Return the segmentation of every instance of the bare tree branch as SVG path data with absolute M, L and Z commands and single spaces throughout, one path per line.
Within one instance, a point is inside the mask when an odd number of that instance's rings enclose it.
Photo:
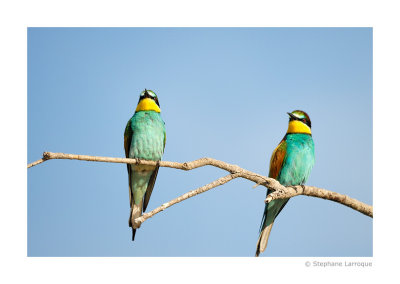
M 355 210 L 372 218 L 373 216 L 373 207 L 357 200 L 348 196 L 324 189 L 319 188 L 311 186 L 297 185 L 299 186 L 290 186 L 274 191 L 268 195 L 265 201 L 267 203 L 273 200 L 293 197 L 299 195 L 311 196 L 333 201 L 341 204 L 351 208 Z
M 274 191 L 268 195 L 265 202 L 269 202 L 276 199 L 288 198 L 300 195 L 312 196 L 337 202 L 353 209 L 372 218 L 373 216 L 373 207 L 362 202 L 344 195 L 317 187 L 300 185 L 301 186 L 290 186 L 286 187 L 280 184 L 277 180 L 251 172 L 236 165 L 231 164 L 211 158 L 202 158 L 194 161 L 182 163 L 165 161 L 153 161 L 137 159 L 105 157 L 82 155 L 59 153 L 43 152 L 43 158 L 28 165 L 29 168 L 48 160 L 53 159 L 66 159 L 102 162 L 121 163 L 143 165 L 158 165 L 161 167 L 169 167 L 187 171 L 208 165 L 216 167 L 230 172 L 230 175 L 225 176 L 206 185 L 191 191 L 164 204 L 150 212 L 144 214 L 135 220 L 135 222 L 142 223 L 156 214 L 175 204 L 194 196 L 226 183 L 236 178 L 240 177 L 254 182 L 258 185 L 262 185 Z

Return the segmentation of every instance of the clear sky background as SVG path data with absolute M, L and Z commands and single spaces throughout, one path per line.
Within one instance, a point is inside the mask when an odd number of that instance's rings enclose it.
M 228 162 L 267 176 L 270 156 L 286 132 L 288 120 L 286 112 L 301 108 L 311 116 L 316 162 L 307 184 L 333 190 L 372 205 L 372 28 L 215 28 L 211 29 L 145 28 L 29 28 L 28 33 L 28 162 L 38 160 L 44 151 L 118 157 L 124 157 L 123 134 L 126 123 L 134 113 L 140 92 L 145 88 L 154 90 L 158 95 L 167 132 L 164 160 L 183 162 L 207 156 Z M 173 206 L 147 220 L 137 232 L 135 242 L 131 242 L 131 231 L 128 226 L 129 204 L 127 171 L 124 164 L 99 163 L 63 160 L 51 160 L 28 170 L 28 256 L 254 256 L 264 204 L 266 189 L 262 187 L 252 188 L 253 183 L 239 179 Z M 291 199 L 276 221 L 264 256 L 372 256 L 372 219 L 342 205 L 321 199 L 300 196 Z M 161 167 L 147 211 L 184 193 L 227 174 L 223 170 L 207 167 L 186 172 Z

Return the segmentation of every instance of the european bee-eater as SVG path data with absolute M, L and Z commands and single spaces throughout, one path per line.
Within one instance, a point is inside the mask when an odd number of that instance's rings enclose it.
M 160 161 L 164 152 L 166 139 L 165 124 L 160 115 L 161 111 L 157 96 L 153 91 L 145 89 L 140 95 L 139 101 L 134 114 L 127 124 L 124 133 L 124 142 L 125 154 L 127 158 L 134 158 L 147 160 Z M 140 216 L 146 210 L 155 182 L 159 168 L 158 166 L 138 165 L 127 165 L 129 181 L 130 210 L 129 226 L 132 227 L 132 242 L 135 237 L 136 230 L 140 225 L 135 224 L 134 220 Z
M 305 183 L 308 178 L 314 163 L 314 144 L 311 133 L 311 122 L 309 116 L 304 111 L 296 110 L 288 114 L 289 116 L 289 125 L 286 134 L 272 154 L 270 162 L 269 177 L 276 179 L 284 186 L 301 185 Z M 289 200 L 287 197 L 286 199 L 277 199 L 272 201 L 265 205 L 265 209 L 260 228 L 260 234 L 257 244 L 256 257 L 265 250 L 272 227 L 275 219 Z M 267 195 L 272 191 L 268 188 Z

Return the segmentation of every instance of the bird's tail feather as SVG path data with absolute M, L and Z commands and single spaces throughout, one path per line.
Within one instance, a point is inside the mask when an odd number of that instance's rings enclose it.
M 258 257 L 261 252 L 264 252 L 267 246 L 269 237 L 273 225 L 273 221 L 272 223 L 263 229 L 260 233 L 259 240 L 258 238 L 256 253 L 255 255 Z
M 143 201 L 140 202 L 140 204 L 135 204 L 132 198 L 131 211 L 129 221 L 129 227 L 132 227 L 132 241 L 134 241 L 136 230 L 137 229 L 140 227 L 140 224 L 135 223 L 134 220 L 139 217 L 140 217 L 142 213 Z
M 132 241 L 134 241 L 136 232 L 136 231 L 137 230 L 132 228 Z

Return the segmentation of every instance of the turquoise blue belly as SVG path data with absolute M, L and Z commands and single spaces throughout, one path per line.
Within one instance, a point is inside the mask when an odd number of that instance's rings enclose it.
M 133 158 L 137 158 L 149 160 L 161 160 L 163 154 L 164 148 L 164 136 L 165 128 L 164 123 L 160 117 L 159 113 L 153 112 L 142 111 L 137 113 L 136 113 L 132 119 L 132 124 L 133 135 L 130 149 L 129 156 Z
M 277 179 L 281 184 L 286 186 L 293 185 L 297 185 L 304 184 L 308 178 L 310 174 L 312 168 L 314 164 L 314 145 L 313 140 L 311 136 L 306 134 L 288 134 L 286 138 L 287 147 L 286 152 L 286 156 L 283 164 Z

